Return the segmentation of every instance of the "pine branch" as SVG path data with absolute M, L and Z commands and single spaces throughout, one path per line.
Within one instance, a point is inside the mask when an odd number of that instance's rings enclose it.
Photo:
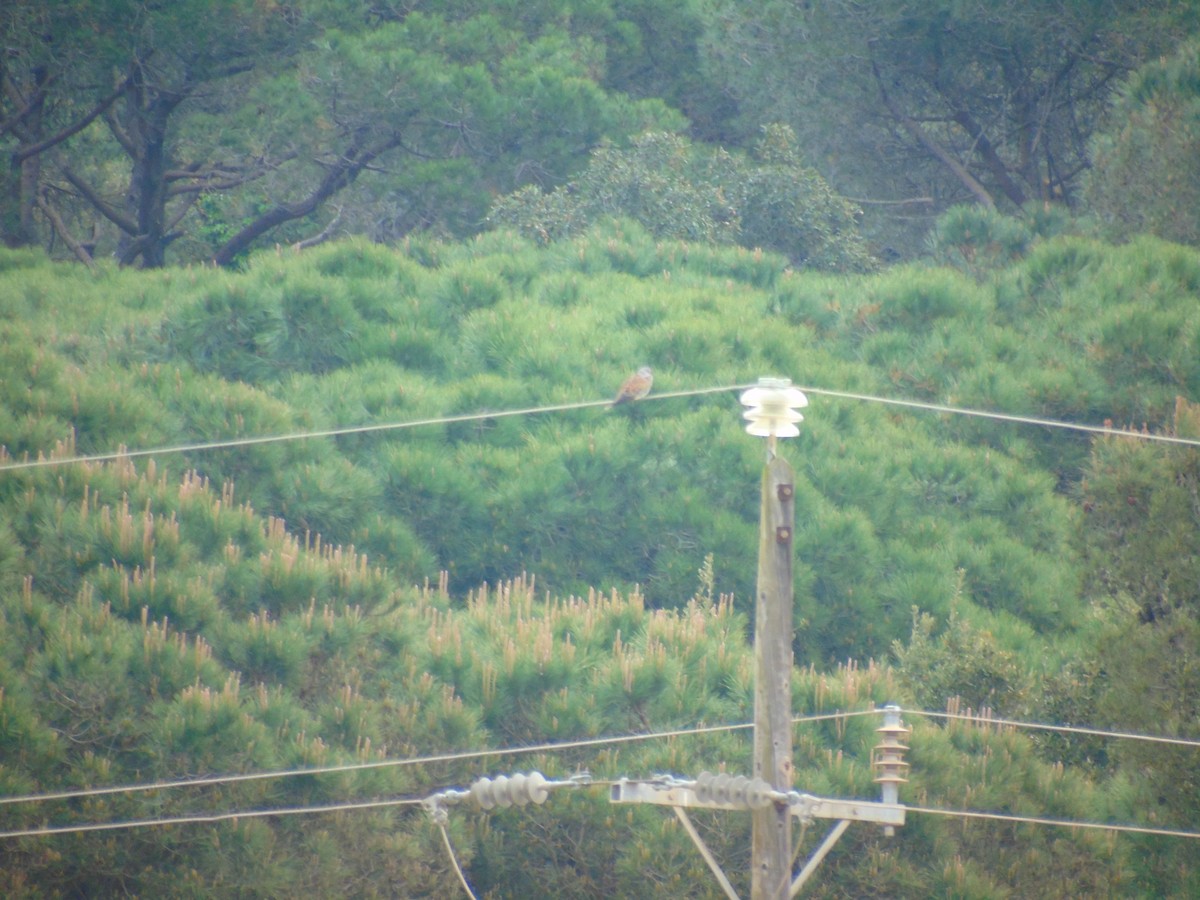
M 995 201 L 985 187 L 947 150 L 938 143 L 915 121 L 901 110 L 884 87 L 883 80 L 876 63 L 872 60 L 872 69 L 882 101 L 897 122 L 912 138 L 952 172 L 955 176 L 981 204 L 990 209 L 995 209 Z
M 187 194 L 197 194 L 209 191 L 225 191 L 237 188 L 259 179 L 276 170 L 284 163 L 295 159 L 298 153 L 290 152 L 271 164 L 262 163 L 254 166 L 243 166 L 215 164 L 203 169 L 201 163 L 195 163 L 185 169 L 168 170 L 164 175 L 164 181 L 169 184 L 168 196 L 177 196 Z

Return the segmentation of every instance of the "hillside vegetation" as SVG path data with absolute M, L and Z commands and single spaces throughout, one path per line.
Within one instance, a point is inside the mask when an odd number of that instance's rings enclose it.
M 762 442 L 744 434 L 735 387 L 778 374 L 812 390 L 801 436 L 781 445 L 797 471 L 795 713 L 858 711 L 893 700 L 913 709 L 986 706 L 1005 715 L 1200 737 L 1196 700 L 1200 466 L 1195 449 L 830 397 L 823 389 L 1200 437 L 1200 253 L 1145 237 L 1119 247 L 1076 236 L 1041 237 L 992 213 L 957 213 L 938 226 L 939 266 L 914 264 L 863 277 L 798 273 L 769 253 L 657 240 L 632 223 L 613 223 L 544 247 L 502 231 L 459 244 L 412 240 L 395 250 L 353 241 L 256 256 L 244 271 L 87 269 L 50 263 L 30 250 L 0 254 L 0 436 L 5 464 L 64 461 L 0 470 L 0 796 L 211 775 L 390 760 L 751 720 L 754 682 L 747 616 L 753 596 Z M 458 888 L 432 819 L 415 806 L 3 840 L 0 887 L 5 896 L 288 894 L 454 895 Z M 1187 841 L 912 816 L 893 839 L 856 825 L 820 871 L 816 896 L 1187 895 L 1198 885 Z M 921 805 L 1196 829 L 1196 752 L 910 720 L 913 770 L 901 799 Z M 596 788 L 554 793 L 544 808 L 451 814 L 448 829 L 474 887 L 494 895 L 713 896 L 713 882 L 684 832 L 662 810 L 612 806 Z M 0 829 L 422 796 L 488 774 L 538 768 L 549 776 L 749 771 L 748 731 L 591 748 L 398 765 L 346 773 L 0 806 Z M 817 795 L 877 797 L 869 765 L 875 717 L 799 726 L 795 783 Z M 724 391 L 504 417 L 507 411 L 606 399 L 639 364 L 655 366 L 655 394 L 724 387 Z M 748 818 L 716 813 L 696 820 L 736 881 L 747 870 Z M 268 436 L 290 438 L 208 450 L 191 444 Z M 122 449 L 161 451 L 99 461 L 65 461 Z

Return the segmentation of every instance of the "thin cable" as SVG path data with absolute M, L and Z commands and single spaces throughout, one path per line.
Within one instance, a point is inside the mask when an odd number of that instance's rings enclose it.
M 316 806 L 264 809 L 150 819 L 36 828 L 0 832 L 0 839 L 45 836 L 173 825 L 206 824 L 243 819 L 327 813 L 332 812 L 420 805 L 425 801 L 419 798 L 400 798 L 387 800 L 363 801 Z M 1200 832 L 1132 825 L 1069 820 L 971 810 L 953 810 L 931 807 L 904 805 L 905 811 L 947 817 L 969 818 L 1017 823 L 1185 838 L 1200 839 Z M 460 872 L 460 879 L 468 893 L 469 888 Z
M 535 753 L 551 753 L 628 743 L 745 730 L 753 727 L 753 723 L 735 723 L 628 735 L 621 735 L 562 742 L 548 742 L 519 747 L 464 751 L 423 757 L 227 775 L 36 794 L 0 797 L 0 805 L 40 802 L 117 794 L 206 786 L 301 776 L 310 776 L 368 770 L 464 761 L 489 757 L 517 756 Z M 1200 741 L 1147 734 L 1030 722 L 998 718 L 911 709 L 904 709 L 903 714 L 964 721 L 977 724 L 1003 726 L 1196 747 L 1200 747 Z M 882 710 L 869 709 L 798 716 L 792 719 L 794 725 L 880 714 Z
M 34 803 L 108 795 L 207 786 L 292 777 L 342 773 L 366 770 L 463 761 L 491 757 L 517 756 L 535 753 L 550 753 L 627 743 L 746 730 L 753 728 L 753 723 L 734 723 L 637 734 L 603 737 L 561 742 L 548 742 L 520 747 L 466 751 L 423 757 L 227 775 L 92 788 L 57 792 L 0 797 L 0 806 L 21 803 Z M 881 710 L 867 709 L 796 717 L 792 721 L 796 724 L 880 714 Z
M 1145 834 L 1194 839 L 1200 839 L 1200 832 L 1147 827 L 1147 826 L 1128 825 L 1057 819 L 980 811 L 964 810 L 959 811 L 935 808 L 905 805 L 904 811 L 950 817 L 972 818 L 1061 827 Z
M 0 839 L 102 831 L 173 825 L 204 824 L 248 818 L 259 818 L 275 816 L 287 816 L 421 804 L 422 799 L 402 798 L 387 800 L 362 801 L 316 806 L 264 809 L 160 818 L 62 826 L 53 826 L 0 832 Z
M 0 472 L 25 469 L 98 462 L 191 452 L 198 452 L 308 439 L 408 429 L 428 426 L 549 413 L 589 408 L 612 406 L 612 400 L 597 400 L 510 410 L 489 411 L 398 422 L 342 427 L 312 431 L 305 431 L 166 446 L 152 449 L 132 450 L 123 449 L 111 452 L 59 458 L 48 458 L 0 463 Z M 638 402 L 733 391 L 745 388 L 751 385 L 731 385 L 654 394 Z
M 662 738 L 748 729 L 753 727 L 752 723 L 739 723 L 579 741 L 536 745 L 508 750 L 477 751 L 416 759 L 240 775 L 97 789 L 20 797 L 0 798 L 0 803 L 29 802 L 222 783 L 255 779 L 340 772 L 391 765 L 407 765 L 428 762 L 530 753 Z M 34 828 L 0 832 L 0 839 L 114 830 L 172 825 L 207 824 L 246 818 L 308 814 L 425 804 L 428 798 L 401 798 L 389 800 L 357 801 L 317 806 L 248 810 L 161 818 Z M 867 709 L 794 717 L 792 722 L 798 724 L 879 714 L 881 710 Z M 608 779 L 592 779 L 588 786 L 604 786 L 616 783 Z M 458 865 L 447 835 L 443 835 L 457 870 Z M 459 877 L 467 893 L 471 890 L 460 870 Z M 444 829 L 443 823 L 434 819 Z
M 796 387 L 807 393 L 845 399 L 850 399 L 936 412 L 982 418 L 1005 422 L 1038 426 L 1167 443 L 1196 447 L 1200 447 L 1200 440 L 1152 433 L 1127 431 L 1107 426 L 1097 426 L 1023 415 L 1010 414 L 918 401 L 904 400 L 851 392 L 801 386 Z
M 286 770 L 280 770 L 126 785 L 7 797 L 0 797 L 0 805 L 43 802 L 122 793 L 132 793 L 190 787 L 197 787 L 300 776 L 308 776 L 461 761 L 490 757 L 516 756 L 534 753 L 549 753 L 577 749 L 676 737 L 724 732 L 753 728 L 752 722 L 648 733 L 577 740 L 566 742 L 546 743 L 510 748 L 466 751 L 423 757 Z
M 437 823 L 448 855 L 460 883 L 467 895 L 473 900 L 477 900 L 476 896 L 472 890 L 458 861 L 457 857 L 449 837 L 445 824 L 439 821 Z
M 139 785 L 46 795 L 0 799 L 7 803 L 127 792 L 265 778 L 344 771 L 385 766 L 541 752 L 679 736 L 738 730 L 753 727 L 748 723 L 743 723 L 549 744 L 543 744 L 505 750 L 476 751 L 415 759 L 241 775 L 207 779 Z M 37 828 L 0 832 L 0 839 L 171 825 L 206 824 L 238 819 L 323 813 L 421 804 L 423 800 L 415 797 L 388 800 L 362 801 L 316 806 L 253 810 L 151 819 Z M 950 810 L 930 807 L 906 806 L 906 810 L 925 814 L 1004 821 L 1020 823 L 1199 839 L 1200 832 L 1082 821 L 968 810 Z M 982 724 L 1076 732 L 1090 735 L 1125 738 L 1198 746 L 1200 742 L 1123 732 L 1065 726 L 916 710 L 903 710 L 908 714 L 968 721 Z M 881 714 L 882 710 L 868 709 L 795 717 L 792 721 L 797 724 Z M 471 891 L 460 869 L 459 876 L 465 890 Z M 445 835 L 452 859 L 458 869 L 457 861 Z M 599 786 L 610 782 L 595 781 Z
M 1059 725 L 1036 723 L 987 716 L 913 710 L 905 709 L 904 714 L 960 721 L 989 726 L 999 726 L 1077 734 L 1100 737 L 1126 739 L 1196 748 L 1200 748 L 1200 740 L 1093 728 L 1081 726 Z
M 47 467 L 233 448 L 279 442 L 408 429 L 429 426 L 611 406 L 612 400 L 596 400 L 510 410 L 488 411 L 399 422 L 385 423 L 174 445 L 151 449 L 133 450 L 124 449 L 106 453 L 0 463 L 0 472 Z M 1200 447 L 1200 440 L 1146 432 L 1127 431 L 1106 426 L 1098 426 L 1037 417 L 1005 413 L 798 385 L 800 390 L 812 394 L 999 421 L 1195 447 Z M 653 394 L 640 402 L 735 391 L 755 386 L 749 383 Z

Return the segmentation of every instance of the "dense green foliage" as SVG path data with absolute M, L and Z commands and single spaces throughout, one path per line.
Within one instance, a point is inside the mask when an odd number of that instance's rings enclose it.
M 936 710 L 955 697 L 1011 715 L 1197 736 L 1197 452 L 825 396 L 822 387 L 1195 436 L 1200 380 L 1200 254 L 1147 237 L 1116 246 L 1067 234 L 1053 217 L 1032 224 L 958 211 L 938 225 L 939 266 L 913 264 L 862 277 L 796 271 L 773 253 L 655 238 L 630 221 L 544 245 L 501 231 L 461 244 L 412 239 L 395 251 L 357 240 L 253 257 L 242 272 L 184 268 L 146 273 L 51 264 L 34 251 L 0 252 L 0 438 L 5 462 L 169 446 L 144 457 L 0 470 L 0 795 L 346 762 L 367 762 L 749 719 L 753 699 L 747 604 L 753 593 L 762 443 L 744 434 L 732 387 L 778 373 L 812 389 L 801 436 L 782 445 L 797 471 L 795 711 L 859 710 L 889 700 Z M 432 820 L 415 806 L 4 841 L 0 889 L 6 896 L 318 893 L 455 895 L 456 883 Z M 892 840 L 856 825 L 819 872 L 819 896 L 1187 895 L 1196 889 L 1196 867 L 1179 842 L 913 815 Z M 911 720 L 913 777 L 901 798 L 922 805 L 1195 828 L 1195 753 Z M 602 787 L 554 793 L 545 807 L 484 813 L 452 809 L 449 832 L 475 887 L 501 895 L 712 896 L 712 882 L 686 836 L 662 809 L 610 806 Z M 474 759 L 0 808 L 0 829 L 423 795 L 485 774 L 537 768 L 560 777 L 586 767 L 597 777 L 748 769 L 749 735 L 735 732 L 524 756 Z M 798 729 L 795 783 L 816 794 L 877 797 L 868 762 L 878 720 L 868 716 Z M 571 410 L 206 449 L 183 445 L 607 399 L 628 371 L 652 363 L 657 393 L 715 387 L 729 391 Z M 735 814 L 696 815 L 706 839 L 743 886 L 748 823 Z
M 1130 78 L 1109 114 L 1109 124 L 1095 136 L 1095 167 L 1090 179 L 1090 204 L 1112 235 L 1120 238 L 1131 233 L 1151 232 L 1165 238 L 1195 245 L 1200 243 L 1200 40 L 1193 40 L 1181 46 L 1173 56 L 1147 64 Z
M 560 181 L 601 138 L 618 139 L 647 129 L 681 127 L 683 118 L 655 97 L 634 98 L 623 89 L 601 85 L 607 43 L 635 42 L 641 27 L 609 8 L 574 20 L 554 4 L 420 4 L 298 0 L 199 0 L 151 6 L 129 0 L 69 4 L 64 12 L 34 0 L 15 0 L 0 11 L 0 33 L 10 51 L 0 72 L 0 144 L 11 157 L 0 224 L 5 243 L 65 246 L 80 260 L 112 255 L 124 263 L 158 268 L 169 258 L 233 263 L 264 238 L 293 242 L 342 228 L 380 240 L 420 229 L 460 235 L 478 230 L 491 197 L 533 181 Z
M 582 176 L 547 194 L 534 184 L 500 200 L 490 215 L 492 223 L 517 227 L 521 233 L 544 242 L 582 234 L 605 218 L 632 218 L 657 237 L 738 245 L 782 253 L 797 267 L 861 272 L 873 267 L 871 256 L 858 232 L 857 217 L 862 213 L 834 192 L 815 171 L 802 165 L 792 130 L 778 125 L 769 127 L 750 158 L 702 149 L 675 134 L 649 134 L 636 138 L 628 151 L 607 147 L 595 152 Z
M 1195 31 L 1198 10 L 1196 2 L 1142 2 L 1138 0 L 1072 0 L 1051 4 L 1026 0 L 893 0 L 869 3 L 841 0 L 801 4 L 780 0 L 750 4 L 718 0 L 705 39 L 705 56 L 713 73 L 737 98 L 739 118 L 751 126 L 777 120 L 795 128 L 807 157 L 839 192 L 876 202 L 868 232 L 904 254 L 926 229 L 912 226 L 914 217 L 928 224 L 950 205 L 969 202 L 1010 212 L 1034 201 L 1080 207 L 1082 183 L 1094 156 L 1088 140 L 1106 120 L 1115 87 L 1132 69 L 1169 51 Z
M 1194 79 L 1175 77 L 1190 65 L 1162 62 L 1193 36 L 1200 11 L 1195 0 L 1003 0 L 898 0 L 795 3 L 790 0 L 614 0 L 451 3 L 440 0 L 179 0 L 165 5 L 125 0 L 8 0 L 0 9 L 4 59 L 0 69 L 0 241 L 9 246 L 38 246 L 88 262 L 108 258 L 145 267 L 201 261 L 238 266 L 251 249 L 276 244 L 310 244 L 348 233 L 387 243 L 417 232 L 462 238 L 481 232 L 494 202 L 515 192 L 558 228 L 568 184 L 629 185 L 629 168 L 647 165 L 644 133 L 687 135 L 710 174 L 700 185 L 666 167 L 655 173 L 662 185 L 635 178 L 660 200 L 685 201 L 691 225 L 702 226 L 705 212 L 723 212 L 716 231 L 739 228 L 743 242 L 835 267 L 864 262 L 853 241 L 828 241 L 858 206 L 876 256 L 913 258 L 937 215 L 964 201 L 1012 212 L 1031 204 L 1055 204 L 1189 241 Z M 778 123 L 796 133 L 798 155 L 765 159 L 755 151 L 764 129 Z M 1104 173 L 1089 193 L 1083 183 L 1095 162 Z M 626 195 L 623 215 L 640 216 L 639 204 Z M 656 210 L 679 227 L 680 208 Z M 1120 84 L 1134 86 L 1111 113 Z

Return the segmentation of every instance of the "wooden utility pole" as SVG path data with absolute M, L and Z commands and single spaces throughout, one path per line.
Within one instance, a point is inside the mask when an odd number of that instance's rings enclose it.
M 755 711 L 752 777 L 703 771 L 691 779 L 662 774 L 646 780 L 621 779 L 611 786 L 610 800 L 619 803 L 650 803 L 672 807 L 729 899 L 738 900 L 732 883 L 688 817 L 687 808 L 750 810 L 752 818 L 751 900 L 786 900 L 799 892 L 852 821 L 877 822 L 891 832 L 905 821 L 905 808 L 898 803 L 899 784 L 905 781 L 906 764 L 903 760 L 908 729 L 900 721 L 900 708 L 888 707 L 881 745 L 876 748 L 873 766 L 880 773 L 876 780 L 884 785 L 884 802 L 828 799 L 793 790 L 791 677 L 793 628 L 794 475 L 788 463 L 776 455 L 777 439 L 798 436 L 807 397 L 786 378 L 760 378 L 757 385 L 741 394 L 748 434 L 767 438 L 767 463 L 762 476 L 759 555 L 755 624 Z M 791 819 L 794 815 L 806 822 L 818 818 L 838 820 L 836 825 L 793 880 Z
M 755 631 L 756 684 L 755 695 L 754 776 L 764 779 L 777 791 L 789 792 L 793 785 L 791 692 L 793 617 L 793 589 L 794 475 L 788 462 L 774 454 L 774 439 L 769 442 L 769 460 L 763 474 Z M 778 900 L 788 898 L 791 879 L 791 810 L 784 803 L 774 803 L 752 813 L 752 900 Z

